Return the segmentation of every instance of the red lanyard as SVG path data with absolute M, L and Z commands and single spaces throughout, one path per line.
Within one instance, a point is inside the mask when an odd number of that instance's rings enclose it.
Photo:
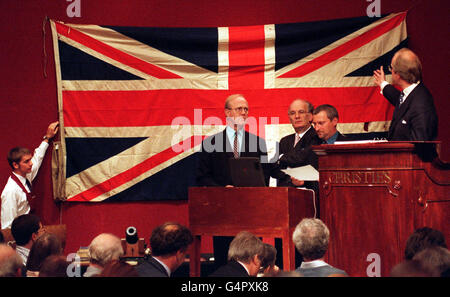
M 23 191 L 26 195 L 28 203 L 30 207 L 30 210 L 34 210 L 34 206 L 35 196 L 32 192 L 28 192 L 25 187 L 20 181 L 16 175 L 15 174 L 11 174 L 11 177 Z

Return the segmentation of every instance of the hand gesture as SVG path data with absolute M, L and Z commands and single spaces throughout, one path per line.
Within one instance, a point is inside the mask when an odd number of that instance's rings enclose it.
M 383 66 L 381 66 L 380 69 L 375 70 L 373 75 L 374 81 L 378 86 L 381 86 L 381 84 L 384 80 L 385 82 L 385 74 L 383 68 Z

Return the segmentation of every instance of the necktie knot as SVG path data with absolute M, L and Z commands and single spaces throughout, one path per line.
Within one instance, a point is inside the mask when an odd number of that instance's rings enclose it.
M 399 105 L 401 105 L 404 101 L 404 99 L 405 95 L 402 91 L 399 98 Z

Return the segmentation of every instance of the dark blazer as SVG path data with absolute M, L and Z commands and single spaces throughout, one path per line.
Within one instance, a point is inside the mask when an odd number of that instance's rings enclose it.
M 166 270 L 157 260 L 152 257 L 150 259 L 146 260 L 138 265 L 136 268 L 136 270 L 141 277 L 169 277 Z
M 214 272 L 210 275 L 208 276 L 213 277 L 249 277 L 249 275 L 246 270 L 241 264 L 236 261 L 231 260 L 233 261 L 229 261 L 226 265 L 220 267 Z
M 383 94 L 395 107 L 391 123 L 388 134 L 388 140 L 399 141 L 428 141 L 433 140 L 437 137 L 438 123 L 438 119 L 432 95 L 423 83 L 419 83 L 408 96 L 405 102 L 399 106 L 399 98 L 401 92 L 392 85 L 388 85 L 383 88 Z
M 233 185 L 228 160 L 234 157 L 232 146 L 228 140 L 225 130 L 205 139 L 202 143 L 196 179 L 198 186 L 220 186 Z M 240 157 L 255 157 L 259 158 L 265 175 L 266 185 L 268 185 L 270 176 L 277 178 L 282 178 L 288 176 L 282 172 L 273 164 L 268 163 L 267 150 L 265 140 L 255 135 L 245 131 L 243 144 L 244 148 L 241 148 Z
M 286 136 L 281 139 L 279 145 L 279 154 L 282 155 L 279 161 L 280 168 L 284 169 L 288 167 L 292 168 L 297 167 L 304 166 L 309 164 L 313 166 L 314 168 L 318 169 L 318 162 L 317 155 L 312 151 L 311 146 L 314 145 L 318 145 L 322 143 L 321 139 L 317 135 L 313 127 L 311 127 L 299 141 L 294 148 L 295 137 L 295 133 Z M 278 186 L 294 186 L 290 180 L 278 180 L 277 183 Z

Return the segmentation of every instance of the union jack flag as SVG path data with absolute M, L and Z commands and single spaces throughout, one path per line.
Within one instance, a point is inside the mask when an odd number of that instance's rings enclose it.
M 195 186 L 196 153 L 203 138 L 224 129 L 216 119 L 224 119 L 223 111 L 225 98 L 231 94 L 242 93 L 249 102 L 251 116 L 262 121 L 257 133 L 271 143 L 292 132 L 287 115 L 288 106 L 293 99 L 300 98 L 308 100 L 316 106 L 327 103 L 336 106 L 340 116 L 338 131 L 354 138 L 366 138 L 385 135 L 394 109 L 380 94 L 372 79 L 373 70 L 383 65 L 386 72 L 393 53 L 407 44 L 406 11 L 377 18 L 364 17 L 292 24 L 206 28 L 167 28 L 121 27 L 71 24 L 51 20 L 55 55 L 63 157 L 60 166 L 64 173 L 64 195 L 57 198 L 69 201 L 187 200 L 188 186 Z

